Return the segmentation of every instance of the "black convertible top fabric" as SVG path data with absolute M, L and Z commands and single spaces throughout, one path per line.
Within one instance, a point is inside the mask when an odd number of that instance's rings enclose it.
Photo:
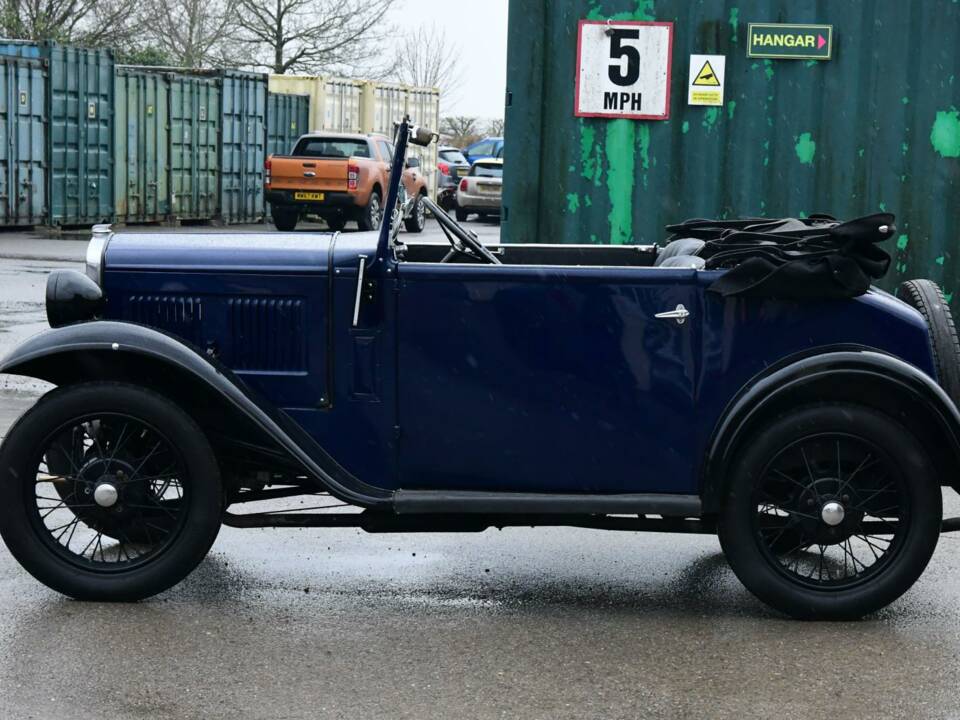
M 877 214 L 844 223 L 823 214 L 803 219 L 752 219 L 732 221 L 694 220 L 668 227 L 675 239 L 696 238 L 705 241 L 705 246 L 696 254 L 705 259 L 707 269 L 729 269 L 708 289 L 724 296 L 765 297 L 789 299 L 849 298 L 864 294 L 873 282 L 887 274 L 892 257 L 877 244 L 891 238 L 896 232 L 895 219 L 892 214 Z

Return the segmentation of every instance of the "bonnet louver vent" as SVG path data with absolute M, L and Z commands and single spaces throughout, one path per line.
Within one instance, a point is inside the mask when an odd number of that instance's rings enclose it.
M 200 330 L 203 317 L 203 306 L 200 298 L 185 296 L 161 295 L 136 295 L 130 297 L 128 305 L 131 321 L 169 332 L 195 343 L 200 340 Z
M 230 335 L 234 349 L 230 364 L 235 370 L 287 372 L 305 371 L 306 367 L 304 302 L 300 299 L 243 297 L 228 300 L 228 309 Z

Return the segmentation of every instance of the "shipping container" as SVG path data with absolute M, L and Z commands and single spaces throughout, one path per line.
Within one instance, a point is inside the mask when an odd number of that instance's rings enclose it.
M 662 243 L 666 224 L 692 217 L 797 216 L 819 212 L 849 218 L 885 210 L 897 214 L 900 231 L 889 249 L 897 257 L 884 286 L 891 289 L 907 278 L 928 277 L 942 283 L 951 298 L 960 286 L 960 80 L 960 5 L 952 2 L 860 2 L 677 0 L 511 0 L 508 57 L 507 156 L 503 234 L 510 242 Z M 610 120 L 574 117 L 578 21 L 607 19 L 673 22 L 673 45 L 670 117 L 667 121 Z M 833 26 L 833 55 L 828 61 L 748 58 L 749 23 L 819 23 Z M 692 53 L 726 56 L 723 107 L 696 107 L 687 104 Z
M 354 80 L 335 78 L 326 78 L 324 85 L 323 128 L 312 128 L 341 132 L 354 133 L 363 131 L 362 105 L 364 88 L 364 83 Z
M 373 105 L 373 110 L 364 116 L 370 120 L 365 120 L 363 128 L 365 132 L 372 132 L 384 134 L 392 137 L 394 130 L 394 124 L 402 119 L 407 113 L 409 91 L 407 87 L 401 85 L 381 83 L 368 83 L 365 89 L 365 99 L 369 99 Z
M 83 225 L 112 220 L 114 199 L 113 144 L 114 59 L 112 51 L 107 49 L 80 49 L 49 42 L 5 41 L 0 41 L 0 53 L 43 60 L 47 67 L 46 95 L 44 107 L 47 119 L 46 157 L 47 161 L 47 223 L 51 225 Z
M 407 113 L 415 124 L 437 132 L 440 130 L 440 92 L 434 88 L 416 88 L 410 87 L 407 98 Z M 434 143 L 425 148 L 413 147 L 410 153 L 419 155 L 422 167 L 430 188 L 431 195 L 435 195 L 438 163 L 437 143 Z
M 219 142 L 220 120 L 220 86 L 213 77 L 171 72 L 168 76 L 169 92 L 170 180 L 170 203 L 172 220 L 208 220 L 217 216 L 219 203 Z
M 220 147 L 220 202 L 218 218 L 226 224 L 256 222 L 264 216 L 264 177 L 267 75 L 230 70 L 219 71 L 221 112 L 220 117 L 221 138 Z
M 43 66 L 40 60 L 0 55 L 0 136 L 4 141 L 0 146 L 0 220 L 6 227 L 41 224 L 46 222 L 45 134 L 46 126 L 45 106 L 46 82 Z
M 318 76 L 295 75 L 270 75 L 268 89 L 271 93 L 294 95 L 304 95 L 309 97 L 309 111 L 308 120 L 303 132 L 324 128 L 324 114 L 326 86 L 324 77 Z
M 308 132 L 310 109 L 310 95 L 297 95 L 269 92 L 267 108 L 266 139 L 266 155 L 289 155 L 300 136 Z
M 124 223 L 157 222 L 167 219 L 170 213 L 169 178 L 169 122 L 168 107 L 169 87 L 166 75 L 130 68 L 116 68 L 115 80 L 114 126 L 115 130 L 115 177 L 114 210 L 116 221 Z

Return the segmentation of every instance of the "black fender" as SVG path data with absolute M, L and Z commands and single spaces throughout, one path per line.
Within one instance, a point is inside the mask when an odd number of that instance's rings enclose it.
M 749 382 L 731 402 L 713 432 L 702 463 L 701 494 L 705 514 L 717 513 L 722 506 L 728 474 L 740 449 L 765 419 L 799 405 L 820 402 L 848 401 L 876 408 L 899 420 L 914 433 L 933 458 L 939 473 L 940 484 L 960 488 L 960 413 L 953 402 L 935 380 L 914 366 L 890 355 L 870 349 L 846 349 L 819 353 L 773 366 Z
M 246 420 L 316 481 L 321 489 L 348 503 L 369 507 L 391 504 L 392 492 L 373 487 L 361 481 L 340 465 L 288 416 L 261 397 L 221 363 L 173 336 L 145 326 L 125 322 L 93 321 L 45 331 L 25 341 L 0 363 L 0 372 L 37 378 L 60 386 L 90 381 L 118 381 L 139 384 L 175 397 L 183 395 L 186 386 L 191 394 L 199 391 L 218 405 L 218 409 Z

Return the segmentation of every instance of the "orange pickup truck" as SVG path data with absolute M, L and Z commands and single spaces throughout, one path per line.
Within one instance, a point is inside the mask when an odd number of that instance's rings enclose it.
M 393 146 L 387 137 L 380 135 L 349 134 L 317 132 L 299 137 L 291 156 L 272 155 L 265 161 L 265 199 L 271 206 L 273 222 L 279 231 L 293 231 L 303 215 L 318 215 L 335 231 L 342 230 L 348 221 L 356 221 L 361 230 L 374 230 L 380 227 L 394 152 Z M 409 197 L 416 198 L 404 220 L 406 230 L 421 233 L 425 224 L 425 210 L 422 200 L 427 194 L 426 176 L 420 170 L 419 159 L 410 157 L 407 161 L 403 177 L 403 185 Z

